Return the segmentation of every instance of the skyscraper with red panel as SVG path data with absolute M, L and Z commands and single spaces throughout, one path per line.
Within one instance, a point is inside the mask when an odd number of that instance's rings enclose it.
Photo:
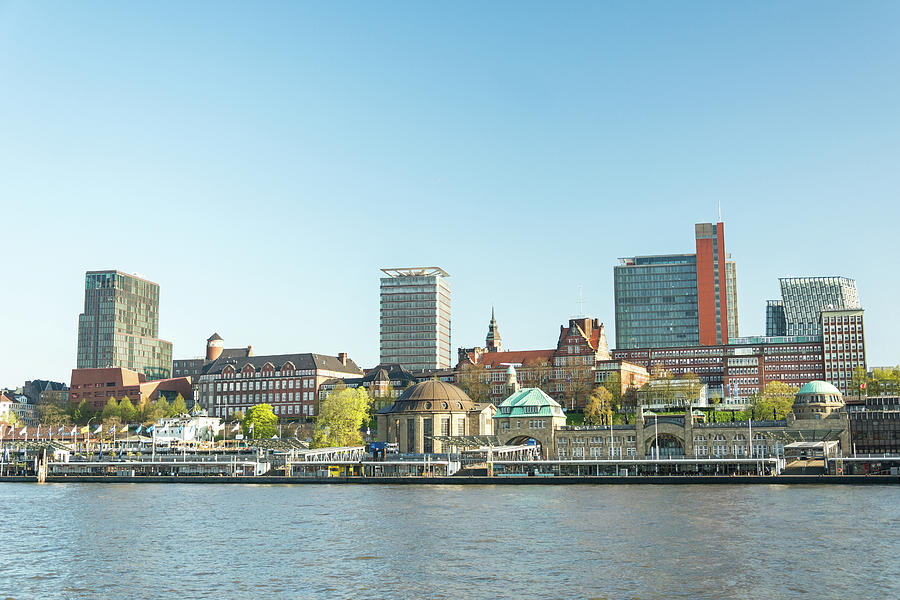
M 699 324 L 699 345 L 720 345 L 727 344 L 729 335 L 728 326 L 728 286 L 726 282 L 726 257 L 724 239 L 724 224 L 720 222 L 715 224 L 709 223 L 695 224 L 696 250 L 698 318 Z

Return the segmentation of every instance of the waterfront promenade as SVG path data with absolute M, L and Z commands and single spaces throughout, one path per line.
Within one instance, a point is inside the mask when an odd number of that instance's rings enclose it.
M 344 477 L 224 476 L 147 476 L 135 477 L 110 475 L 98 476 L 73 475 L 69 476 L 48 476 L 45 483 L 154 483 L 177 484 L 243 484 L 298 485 L 347 484 L 370 485 L 427 485 L 431 486 L 454 485 L 574 485 L 732 485 L 736 484 L 777 485 L 900 485 L 900 475 L 789 475 L 767 476 L 745 475 L 689 476 L 685 475 L 669 476 L 558 476 L 518 477 L 498 476 L 492 477 L 476 476 L 430 477 Z M 37 476 L 0 476 L 0 482 L 37 482 Z

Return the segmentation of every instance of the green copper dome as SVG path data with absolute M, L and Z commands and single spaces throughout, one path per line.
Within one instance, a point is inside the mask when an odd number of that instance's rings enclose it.
M 822 381 L 814 381 L 807 383 L 801 387 L 797 394 L 800 395 L 810 395 L 814 394 L 842 396 L 841 392 L 836 387 L 829 383 Z

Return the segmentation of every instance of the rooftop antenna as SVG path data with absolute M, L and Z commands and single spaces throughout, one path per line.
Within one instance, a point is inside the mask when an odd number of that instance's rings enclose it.
M 579 307 L 579 316 L 583 316 L 584 315 L 583 308 L 583 286 L 579 286 L 579 301 L 578 299 Z
M 717 203 L 718 205 L 718 221 L 716 222 L 722 222 L 722 217 L 721 200 L 719 199 Z

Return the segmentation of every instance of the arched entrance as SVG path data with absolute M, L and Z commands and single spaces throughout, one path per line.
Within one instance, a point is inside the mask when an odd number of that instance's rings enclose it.
M 681 457 L 685 457 L 684 447 L 682 441 L 674 435 L 669 433 L 660 433 L 656 436 L 650 437 L 648 441 L 648 448 L 646 456 L 649 458 L 658 458 L 663 459 Z M 657 454 L 657 440 L 659 447 L 659 451 Z
M 533 437 L 525 435 L 521 435 L 513 438 L 506 442 L 505 445 L 512 446 L 521 445 L 534 446 L 536 452 L 538 456 L 543 456 L 542 451 L 542 445 L 541 441 Z

